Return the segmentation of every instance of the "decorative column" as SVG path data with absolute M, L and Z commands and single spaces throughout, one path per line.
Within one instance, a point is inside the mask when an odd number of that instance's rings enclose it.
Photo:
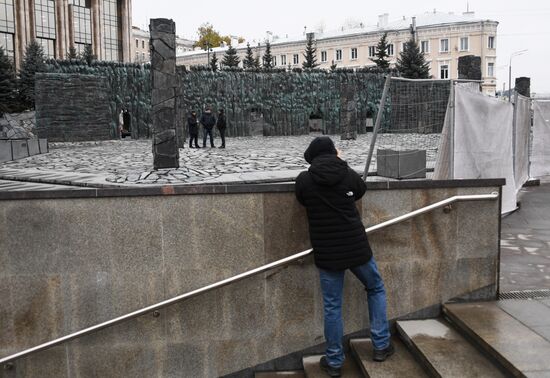
M 121 26 L 122 54 L 122 62 L 132 62 L 131 51 L 131 23 L 130 4 L 130 0 L 121 0 Z
M 164 19 L 150 19 L 151 68 L 152 82 L 152 97 L 153 149 L 154 169 L 179 168 L 179 152 L 176 135 L 176 123 L 175 92 L 177 83 L 176 78 L 176 61 L 175 24 L 172 20 Z
M 340 96 L 341 96 L 340 117 L 341 139 L 344 140 L 355 140 L 357 137 L 357 125 L 355 91 L 356 93 L 354 83 L 348 81 L 343 79 L 347 81 L 341 83 L 340 87 L 341 91 Z
M 101 7 L 100 0 L 91 0 L 91 16 L 92 38 L 92 47 L 93 53 L 97 56 L 98 60 L 103 60 L 102 43 L 102 38 L 103 32 L 102 27 L 100 7 Z

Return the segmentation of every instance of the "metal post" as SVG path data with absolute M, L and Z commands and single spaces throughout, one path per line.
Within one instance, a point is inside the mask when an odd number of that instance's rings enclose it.
M 513 127 L 512 144 L 513 150 L 512 148 L 513 154 L 513 167 L 514 177 L 516 174 L 516 152 L 517 130 L 517 113 L 518 95 L 517 90 L 514 94 L 513 113 Z
M 372 158 L 378 132 L 381 122 L 383 116 L 386 98 L 387 97 L 391 80 L 391 75 L 387 75 L 385 82 L 383 92 L 380 104 L 378 111 L 375 125 L 369 151 L 365 168 L 363 176 L 364 181 L 367 181 L 368 173 L 369 169 Z
M 511 94 L 512 96 L 511 89 L 512 88 L 511 86 L 512 68 L 511 69 L 512 56 L 510 57 L 509 70 L 509 78 L 508 87 L 509 91 L 508 96 L 509 102 L 511 102 Z
M 455 81 L 451 80 L 450 83 L 449 109 L 450 119 L 450 131 L 449 129 L 450 141 L 449 145 L 450 147 L 449 161 L 450 165 L 449 170 L 450 175 L 449 179 L 454 179 L 455 177 L 454 171 L 455 171 L 454 167 L 455 157 Z

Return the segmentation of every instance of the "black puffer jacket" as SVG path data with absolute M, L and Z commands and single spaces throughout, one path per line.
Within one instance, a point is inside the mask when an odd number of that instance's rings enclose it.
M 372 253 L 363 224 L 355 203 L 366 193 L 366 185 L 359 175 L 354 171 L 342 160 L 335 155 L 326 154 L 315 157 L 308 171 L 301 173 L 296 180 L 295 190 L 298 201 L 306 207 L 308 217 L 311 242 L 314 252 L 315 264 L 320 268 L 327 270 L 343 270 L 364 264 L 370 260 Z

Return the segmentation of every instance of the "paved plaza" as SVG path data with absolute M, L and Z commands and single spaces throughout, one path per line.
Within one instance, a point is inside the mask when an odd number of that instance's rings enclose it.
M 101 187 L 138 185 L 149 185 L 288 181 L 293 180 L 299 172 L 309 167 L 302 154 L 315 136 L 294 136 L 290 137 L 258 137 L 228 138 L 226 149 L 212 148 L 191 149 L 187 147 L 180 150 L 180 169 L 153 170 L 152 163 L 151 140 L 133 140 L 69 143 L 52 143 L 48 154 L 38 155 L 25 159 L 0 164 L 0 179 L 41 183 Z M 416 134 L 381 134 L 377 142 L 377 148 L 393 148 L 402 149 L 419 148 L 427 150 L 428 167 L 433 167 L 439 140 L 439 134 L 420 135 Z M 354 168 L 362 172 L 366 161 L 371 138 L 371 134 L 359 136 L 356 140 L 342 141 L 337 135 L 333 137 L 344 158 Z M 371 170 L 375 170 L 375 158 Z
M 500 278 L 501 292 L 546 289 L 550 289 L 550 177 L 541 180 L 541 185 L 522 189 L 520 197 L 521 209 L 502 219 L 501 252 L 501 274 Z

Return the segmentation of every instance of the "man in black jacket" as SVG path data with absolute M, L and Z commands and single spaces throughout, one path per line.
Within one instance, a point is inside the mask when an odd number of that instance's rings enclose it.
M 394 352 L 393 347 L 390 342 L 390 334 L 386 312 L 386 298 L 384 284 L 378 271 L 356 203 L 366 193 L 366 184 L 357 173 L 338 157 L 338 153 L 331 139 L 327 137 L 318 137 L 313 140 L 304 155 L 307 162 L 311 164 L 309 170 L 301 173 L 296 180 L 295 190 L 298 201 L 306 207 L 308 217 L 310 237 L 313 250 L 315 263 L 319 270 L 324 306 L 324 332 L 327 345 L 326 354 L 321 360 L 321 367 L 332 377 L 340 377 L 344 354 L 342 344 L 343 331 L 342 310 L 342 296 L 345 270 L 349 269 L 366 287 L 369 312 L 371 336 L 374 348 L 373 360 L 383 361 Z
M 218 116 L 217 123 L 216 125 L 219 131 L 222 142 L 220 148 L 225 148 L 225 141 L 226 121 L 226 117 L 224 111 L 224 109 L 220 109 L 219 112 Z
M 212 113 L 210 107 L 207 107 L 205 112 L 201 115 L 200 122 L 203 126 L 204 135 L 203 138 L 203 148 L 206 147 L 207 136 L 210 135 L 210 143 L 212 148 L 214 148 L 213 128 L 216 123 L 216 119 Z
M 198 144 L 198 123 L 197 116 L 195 111 L 191 111 L 191 112 L 187 119 L 189 136 L 189 148 L 193 148 L 193 141 L 194 143 L 194 147 L 197 148 L 201 148 Z

